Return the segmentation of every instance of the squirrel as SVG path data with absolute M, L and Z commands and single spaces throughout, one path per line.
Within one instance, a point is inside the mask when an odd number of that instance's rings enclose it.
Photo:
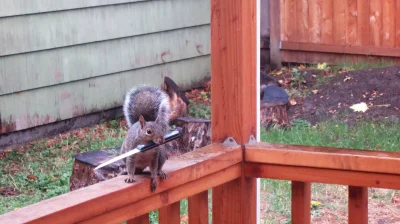
M 162 171 L 162 167 L 168 158 L 165 146 L 160 144 L 165 143 L 164 136 L 169 128 L 171 110 L 168 95 L 162 89 L 148 85 L 140 85 L 131 89 L 125 96 L 123 107 L 123 112 L 129 128 L 128 132 L 121 147 L 121 153 L 124 153 L 135 148 L 139 145 L 148 143 L 152 141 L 160 146 L 142 153 L 138 153 L 123 159 L 127 169 L 127 173 L 120 173 L 130 175 L 125 180 L 126 183 L 130 183 L 135 182 L 134 175 L 136 171 L 140 173 L 148 166 L 151 174 L 151 191 L 155 191 L 157 187 L 157 175 L 163 179 L 167 179 L 168 175 Z
M 162 167 L 167 159 L 167 156 L 164 145 L 159 145 L 165 142 L 164 136 L 164 132 L 162 126 L 158 122 L 159 117 L 154 121 L 148 121 L 146 122 L 143 116 L 139 114 L 139 121 L 133 124 L 129 129 L 126 137 L 122 145 L 121 149 L 121 153 L 124 153 L 135 148 L 139 145 L 148 143 L 152 141 L 160 146 L 146 151 L 141 153 L 138 153 L 123 159 L 123 160 L 126 165 L 128 177 L 125 180 L 126 183 L 131 183 L 135 182 L 134 176 L 136 171 L 140 173 L 148 166 L 151 174 L 151 191 L 154 192 L 158 186 L 157 176 L 159 176 L 163 179 L 167 179 L 168 175 L 162 171 Z

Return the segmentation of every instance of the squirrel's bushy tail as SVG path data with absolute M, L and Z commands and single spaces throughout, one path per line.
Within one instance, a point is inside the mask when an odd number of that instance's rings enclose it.
M 169 122 L 169 116 L 171 112 L 168 95 L 164 91 L 159 88 L 153 86 L 145 85 L 139 85 L 129 90 L 125 96 L 123 107 L 124 116 L 127 122 L 128 127 L 130 127 L 139 120 L 139 116 L 142 115 L 146 121 L 155 121 L 161 125 L 164 131 L 168 130 Z

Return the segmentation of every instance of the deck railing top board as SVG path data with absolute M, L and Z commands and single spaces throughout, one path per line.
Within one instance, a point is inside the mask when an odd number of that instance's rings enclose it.
M 131 184 L 127 184 L 123 181 L 126 176 L 121 176 L 74 191 L 7 213 L 0 216 L 0 223 L 4 224 L 13 223 L 76 223 L 109 212 L 150 197 L 154 194 L 150 190 L 150 180 L 147 174 L 141 178 L 139 174 L 135 183 Z M 173 159 L 167 160 L 164 170 L 170 177 L 166 180 L 161 180 L 155 194 L 161 193 L 226 169 L 242 162 L 242 150 L 241 146 L 225 146 L 222 144 L 213 144 Z M 187 193 L 191 196 L 190 187 Z M 237 175 L 240 176 L 240 168 Z M 206 184 L 212 184 L 212 182 L 207 182 Z

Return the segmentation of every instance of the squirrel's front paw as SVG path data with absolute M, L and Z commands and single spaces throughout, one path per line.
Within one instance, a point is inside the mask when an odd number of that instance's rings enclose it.
M 132 177 L 129 177 L 125 179 L 126 184 L 127 183 L 132 183 L 137 181 Z
M 157 174 L 159 175 L 161 179 L 168 179 L 168 176 L 165 172 L 161 171 Z

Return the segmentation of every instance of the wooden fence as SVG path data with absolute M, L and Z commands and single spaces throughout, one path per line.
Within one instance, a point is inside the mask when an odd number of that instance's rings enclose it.
M 400 0 L 280 0 L 280 10 L 276 11 L 270 11 L 272 19 L 274 17 L 280 18 L 280 40 L 283 42 L 280 43 L 282 61 L 292 62 L 313 63 L 324 61 L 334 63 L 345 60 L 356 61 L 360 59 L 382 57 L 399 61 L 400 53 Z
M 148 212 L 159 209 L 159 224 L 180 224 L 179 201 L 188 197 L 189 205 L 189 224 L 208 224 L 208 205 L 207 190 L 212 188 L 212 223 L 249 224 L 257 224 L 257 197 L 256 178 L 260 177 L 292 181 L 292 223 L 310 223 L 310 182 L 349 185 L 349 223 L 368 224 L 368 187 L 400 189 L 400 154 L 394 153 L 300 146 L 257 143 L 252 137 L 256 136 L 257 99 L 256 76 L 256 23 L 255 19 L 256 9 L 255 1 L 241 0 L 211 0 L 212 62 L 212 144 L 208 146 L 167 161 L 165 169 L 169 176 L 168 180 L 161 180 L 155 193 L 150 193 L 150 181 L 148 177 L 139 178 L 135 184 L 125 184 L 121 176 L 28 206 L 0 216 L 0 223 L 120 223 L 127 220 L 129 224 L 138 223 L 148 223 Z

